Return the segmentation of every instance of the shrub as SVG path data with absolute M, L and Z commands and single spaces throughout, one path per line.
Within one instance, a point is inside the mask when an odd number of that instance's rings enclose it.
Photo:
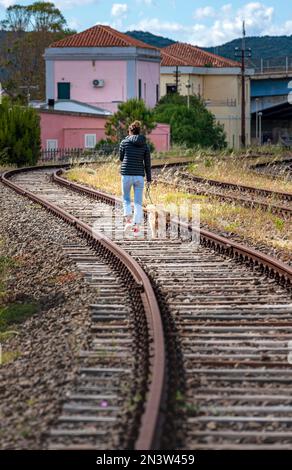
M 16 164 L 17 166 L 28 165 L 35 165 L 38 159 L 40 152 L 40 128 L 39 117 L 37 113 L 34 109 L 17 105 L 10 105 L 9 101 L 5 99 L 1 105 L 0 103 L 0 147 L 1 163 Z
M 106 139 L 102 139 L 98 141 L 95 147 L 95 150 L 99 151 L 100 154 L 110 155 L 111 154 L 117 154 L 118 150 L 118 144 L 110 139 L 108 138 Z
M 156 125 L 154 121 L 154 115 L 153 111 L 147 108 L 143 100 L 135 99 L 131 99 L 126 102 L 122 103 L 118 105 L 118 109 L 116 113 L 108 119 L 105 128 L 105 132 L 108 137 L 114 141 L 118 142 L 127 136 L 128 127 L 133 121 L 137 120 L 141 121 L 142 127 L 142 131 L 144 134 L 148 134 L 154 129 Z
M 193 148 L 198 146 L 205 147 L 210 147 L 214 149 L 220 149 L 226 147 L 226 137 L 223 126 L 215 121 L 215 116 L 207 110 L 203 102 L 199 97 L 193 96 L 189 97 L 190 103 L 189 108 L 187 105 L 187 97 L 175 94 L 165 96 L 160 100 L 155 109 L 155 121 L 170 124 L 171 128 L 171 134 L 172 142 L 181 145 L 185 145 L 189 148 Z

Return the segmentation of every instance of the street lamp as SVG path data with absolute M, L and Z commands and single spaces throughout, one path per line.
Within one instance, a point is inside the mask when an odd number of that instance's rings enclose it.
M 188 79 L 188 81 L 186 85 L 185 85 L 187 89 L 187 106 L 189 109 L 190 105 L 190 89 L 192 85 L 191 86 L 190 79 Z
M 262 143 L 262 117 L 263 113 L 261 112 L 258 113 L 259 121 L 259 144 L 261 147 Z
M 27 103 L 29 107 L 30 99 L 31 96 L 30 91 L 31 89 L 35 89 L 38 90 L 39 88 L 39 86 L 37 85 L 26 85 L 22 86 L 19 86 L 20 89 L 26 90 Z
M 256 104 L 256 141 L 258 144 L 258 106 L 259 98 L 256 98 L 255 102 Z

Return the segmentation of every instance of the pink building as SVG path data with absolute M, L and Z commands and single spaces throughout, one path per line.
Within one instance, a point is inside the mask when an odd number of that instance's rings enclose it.
M 93 148 L 100 139 L 106 138 L 104 127 L 106 121 L 106 117 L 103 113 L 93 112 L 88 105 L 77 103 L 69 103 L 76 106 L 74 111 L 66 110 L 61 110 L 59 106 L 66 103 L 56 102 L 56 109 L 44 109 L 40 110 L 41 124 L 41 144 L 43 149 L 72 148 Z M 158 124 L 149 136 L 158 151 L 167 151 L 170 146 L 170 127 L 166 124 Z
M 104 125 L 107 117 L 117 110 L 118 104 L 133 98 L 143 99 L 148 107 L 153 108 L 159 99 L 160 67 L 160 51 L 154 47 L 132 38 L 107 26 L 97 25 L 85 31 L 63 39 L 54 43 L 45 51 L 46 71 L 46 95 L 47 105 L 40 109 L 41 117 L 42 143 L 43 148 L 94 147 L 95 143 L 104 137 Z M 169 146 L 169 126 L 159 124 L 150 137 L 158 150 L 166 150 Z

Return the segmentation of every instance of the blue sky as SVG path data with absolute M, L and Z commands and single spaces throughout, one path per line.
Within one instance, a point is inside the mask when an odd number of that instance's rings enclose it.
M 99 23 L 108 24 L 121 31 L 135 29 L 147 31 L 201 46 L 212 46 L 219 45 L 240 36 L 242 20 L 246 19 L 246 35 L 292 35 L 292 5 L 290 0 L 241 1 L 237 0 L 232 1 L 209 0 L 205 2 L 196 0 L 119 0 L 115 2 L 108 0 L 56 0 L 55 4 L 61 9 L 70 27 L 80 31 Z M 0 20 L 4 17 L 6 7 L 14 3 L 26 5 L 33 2 L 18 0 L 0 0 Z

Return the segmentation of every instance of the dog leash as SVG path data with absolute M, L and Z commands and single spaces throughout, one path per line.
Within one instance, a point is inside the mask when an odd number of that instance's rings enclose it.
M 153 204 L 153 203 L 150 192 L 150 186 L 147 186 L 146 189 L 146 198 L 147 198 L 149 199 L 151 204 Z

